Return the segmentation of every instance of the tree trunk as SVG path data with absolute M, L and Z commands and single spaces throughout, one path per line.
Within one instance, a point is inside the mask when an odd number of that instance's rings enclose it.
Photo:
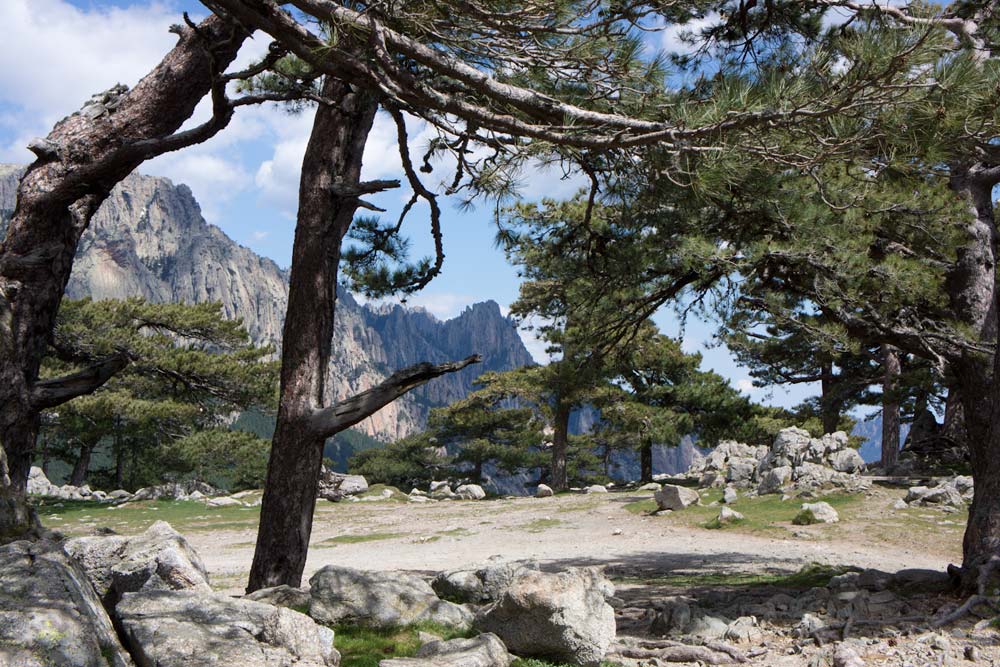
M 823 434 L 836 432 L 840 421 L 839 405 L 834 396 L 836 381 L 833 371 L 833 364 L 829 361 L 824 361 L 821 366 L 821 389 L 820 406 Z
M 33 141 L 30 147 L 39 158 L 29 166 L 19 184 L 16 205 L 0 250 L 0 439 L 9 464 L 9 503 L 23 503 L 27 478 L 36 442 L 41 408 L 54 406 L 37 395 L 40 363 L 45 354 L 80 237 L 111 189 L 147 159 L 206 138 L 223 127 L 213 125 L 211 134 L 174 134 L 189 117 L 221 73 L 234 58 L 247 33 L 213 15 L 199 25 L 197 31 L 187 26 L 174 29 L 181 36 L 176 47 L 132 91 L 112 90 L 103 94 L 103 99 L 60 121 L 46 139 Z M 13 511 L 20 517 L 31 511 Z M 48 381 L 49 390 L 57 383 Z
M 961 400 L 975 491 L 963 542 L 962 588 L 972 591 L 976 589 L 983 566 L 1000 554 L 1000 411 L 1000 384 L 995 382 L 996 364 L 1000 362 L 1000 356 L 967 351 L 951 363 L 956 388 Z M 959 250 L 956 267 L 949 276 L 947 286 L 951 307 L 958 319 L 980 333 L 980 341 L 996 341 L 997 320 L 996 260 L 997 244 L 993 213 L 992 190 L 994 183 L 977 180 L 974 170 L 954 168 L 951 183 L 953 190 L 967 197 L 971 205 L 971 221 L 966 228 L 968 243 Z
M 900 446 L 900 408 L 899 399 L 895 394 L 897 381 L 901 373 L 900 360 L 896 349 L 890 345 L 882 345 L 883 365 L 882 431 L 881 466 L 887 471 L 897 464 Z
M 280 402 L 262 503 L 259 531 L 247 592 L 282 584 L 300 586 L 309 544 L 325 435 L 312 428 L 313 411 L 327 407 L 330 399 L 325 381 L 331 354 L 338 269 L 342 241 L 350 226 L 359 203 L 357 196 L 343 195 L 345 191 L 358 189 L 364 147 L 378 106 L 375 97 L 330 77 L 323 85 L 323 97 L 337 104 L 319 104 L 302 166 L 297 223 L 293 247 L 288 306 L 283 333 Z
M 569 423 L 571 412 L 570 406 L 559 400 L 554 413 L 552 458 L 551 469 L 551 483 L 554 491 L 565 491 L 568 487 L 567 456 Z
M 89 442 L 85 442 L 81 444 L 80 450 L 69 480 L 69 484 L 73 486 L 83 486 L 89 469 L 92 453 L 96 443 Z
M 653 451 L 652 442 L 648 441 L 642 444 L 640 451 L 640 466 L 641 468 L 640 481 L 644 483 L 648 483 L 653 481 Z

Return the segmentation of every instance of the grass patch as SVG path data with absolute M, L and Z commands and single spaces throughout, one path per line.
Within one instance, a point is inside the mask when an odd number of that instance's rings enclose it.
M 367 491 L 357 495 L 358 498 L 379 498 L 384 502 L 389 502 L 404 503 L 409 502 L 409 496 L 396 487 L 383 484 L 376 484 L 369 487 Z M 389 495 L 383 498 L 382 497 L 385 491 L 389 491 Z
M 89 501 L 61 501 L 57 503 L 42 502 L 36 505 L 36 509 L 43 524 L 71 536 L 92 533 L 92 526 L 107 526 L 124 535 L 142 532 L 158 520 L 166 521 L 181 533 L 197 531 L 232 530 L 255 530 L 258 524 L 260 507 L 239 506 L 214 508 L 197 501 L 156 500 L 130 503 L 120 506 Z
M 520 525 L 519 528 L 528 532 L 535 533 L 541 532 L 567 524 L 567 522 L 559 519 L 545 518 L 536 519 L 528 523 Z
M 319 542 L 314 545 L 318 547 L 331 546 L 335 546 L 339 544 L 350 544 L 399 538 L 407 535 L 407 533 L 393 533 L 386 532 L 382 533 L 350 534 L 339 535 Z
M 421 644 L 417 634 L 421 631 L 428 632 L 446 639 L 471 636 L 473 633 L 430 623 L 423 623 L 412 626 L 389 629 L 378 629 L 355 626 L 334 626 L 335 636 L 335 646 L 342 656 L 341 667 L 377 667 L 380 660 L 396 657 L 410 657 L 414 655 Z

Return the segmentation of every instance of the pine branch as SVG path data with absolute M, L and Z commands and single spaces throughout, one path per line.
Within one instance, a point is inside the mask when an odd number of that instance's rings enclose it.
M 92 393 L 102 386 L 116 374 L 132 362 L 127 355 L 119 353 L 108 357 L 79 372 L 63 377 L 37 381 L 31 389 L 30 401 L 33 409 L 38 410 L 55 407 L 80 396 Z

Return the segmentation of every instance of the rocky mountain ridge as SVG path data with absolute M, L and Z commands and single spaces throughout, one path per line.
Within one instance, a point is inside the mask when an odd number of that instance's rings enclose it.
M 206 222 L 189 187 L 162 178 L 133 174 L 117 185 L 96 215 L 81 241 L 67 292 L 68 297 L 104 299 L 138 296 L 154 302 L 220 302 L 226 318 L 241 318 L 254 341 L 280 348 L 283 320 L 287 302 L 287 271 L 229 238 L 221 229 Z M 374 308 L 359 303 L 343 289 L 339 292 L 330 379 L 337 399 L 366 390 L 400 368 L 422 361 L 439 362 L 463 358 L 473 353 L 483 354 L 483 363 L 434 380 L 381 410 L 357 427 L 370 436 L 390 441 L 422 428 L 430 409 L 466 396 L 479 374 L 489 370 L 507 370 L 533 363 L 511 319 L 503 316 L 497 303 L 489 301 L 468 306 L 458 317 L 442 322 L 425 311 L 397 305 Z M 14 207 L 17 183 L 24 167 L 0 164 L 0 235 Z

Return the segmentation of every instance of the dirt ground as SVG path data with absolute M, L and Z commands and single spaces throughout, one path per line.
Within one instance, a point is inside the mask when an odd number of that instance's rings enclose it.
M 950 563 L 961 561 L 961 518 L 941 514 L 937 510 L 897 512 L 890 509 L 892 502 L 903 495 L 901 491 L 879 488 L 847 510 L 842 509 L 840 524 L 800 527 L 790 524 L 801 500 L 788 499 L 786 517 L 768 507 L 767 525 L 710 530 L 701 521 L 714 516 L 719 508 L 708 506 L 667 515 L 648 515 L 652 494 L 626 491 L 603 494 L 431 503 L 379 502 L 331 503 L 320 500 L 317 509 L 305 578 L 326 564 L 385 570 L 439 571 L 475 564 L 495 555 L 513 559 L 535 559 L 549 565 L 602 565 L 624 577 L 657 574 L 793 572 L 808 564 L 847 565 L 893 571 L 909 568 L 943 569 Z M 238 590 L 252 560 L 255 532 L 245 529 L 190 532 L 186 537 L 198 549 L 218 588 Z M 754 506 L 739 508 L 752 519 Z

